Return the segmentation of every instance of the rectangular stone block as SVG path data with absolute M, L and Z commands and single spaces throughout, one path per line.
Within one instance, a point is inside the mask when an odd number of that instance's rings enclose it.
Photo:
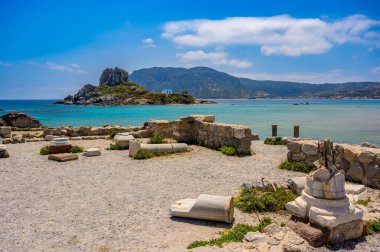
M 48 157 L 49 160 L 61 162 L 65 162 L 79 159 L 77 154 L 69 153 L 63 153 L 61 154 L 50 154 Z

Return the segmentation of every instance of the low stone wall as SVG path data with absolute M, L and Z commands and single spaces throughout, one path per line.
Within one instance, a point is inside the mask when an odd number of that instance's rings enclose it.
M 219 148 L 225 145 L 235 147 L 239 153 L 244 154 L 250 153 L 251 140 L 253 139 L 251 130 L 249 127 L 241 125 L 218 123 L 214 123 L 215 119 L 215 116 L 209 115 L 190 115 L 173 121 L 163 120 L 152 120 L 146 123 L 147 129 L 152 135 L 156 134 L 182 142 L 191 143 L 196 143 L 211 148 Z
M 312 140 L 289 141 L 287 145 L 289 151 L 287 157 L 289 161 L 304 161 L 311 165 L 315 160 L 320 160 L 324 163 L 329 161 L 336 165 L 337 168 L 344 171 L 346 179 L 362 183 L 362 184 L 380 188 L 380 149 L 346 144 L 334 144 L 329 138 L 322 141 Z
M 47 135 L 66 136 L 70 137 L 87 136 L 101 136 L 110 135 L 113 131 L 117 131 L 119 133 L 126 132 L 130 132 L 136 135 L 142 134 L 141 138 L 142 137 L 146 137 L 146 133 L 147 132 L 143 131 L 144 127 L 138 127 L 130 126 L 126 127 L 122 126 L 113 126 L 93 127 L 78 127 L 64 126 L 66 127 L 48 128 L 44 129 L 43 134 L 44 138 Z

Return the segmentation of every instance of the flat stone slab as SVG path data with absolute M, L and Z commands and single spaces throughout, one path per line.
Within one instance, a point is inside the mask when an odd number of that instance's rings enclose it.
M 287 225 L 289 228 L 299 235 L 304 239 L 311 245 L 315 247 L 319 247 L 329 242 L 330 230 L 327 228 L 323 228 L 312 226 L 308 223 L 289 221 Z
M 87 148 L 83 154 L 84 156 L 89 157 L 99 156 L 101 153 L 99 148 L 89 148 L 88 150 Z
M 65 162 L 73 160 L 77 160 L 78 159 L 78 155 L 77 154 L 69 153 L 63 153 L 61 154 L 52 154 L 48 156 L 48 159 L 51 160 L 61 162 Z

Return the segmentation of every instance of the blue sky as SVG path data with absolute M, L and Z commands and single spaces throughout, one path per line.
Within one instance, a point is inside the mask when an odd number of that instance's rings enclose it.
M 380 81 L 380 1 L 297 1 L 293 0 L 263 1 L 155 1 L 151 0 L 129 1 L 37 1 L 1 0 L 0 5 L 0 99 L 26 99 L 61 98 L 76 91 L 85 83 L 97 84 L 103 68 L 118 66 L 129 71 L 156 66 L 192 67 L 197 66 L 206 66 L 235 75 L 259 79 L 284 80 L 316 83 L 358 81 Z

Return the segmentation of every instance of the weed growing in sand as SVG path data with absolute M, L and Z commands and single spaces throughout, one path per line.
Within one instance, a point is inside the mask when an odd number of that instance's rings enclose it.
M 149 151 L 145 149 L 142 149 L 140 150 L 135 154 L 133 158 L 139 160 L 144 159 L 148 159 L 153 157 L 161 155 L 159 154 L 161 153 L 149 152 Z
M 366 223 L 365 227 L 366 225 L 366 233 L 370 235 L 372 234 L 379 233 L 380 231 L 380 220 L 370 220 Z
M 85 150 L 81 147 L 77 146 L 72 146 L 72 148 L 70 150 L 71 153 L 80 153 L 84 151 Z
M 101 245 L 97 247 L 96 246 L 97 251 L 104 252 L 106 252 L 110 250 L 111 249 L 107 246 L 105 245 Z
M 129 148 L 129 146 L 123 147 L 118 146 L 117 144 L 111 143 L 110 146 L 109 150 L 128 150 Z
M 40 151 L 40 155 L 49 155 L 49 147 L 47 146 L 45 146 L 41 148 Z
M 280 138 L 282 137 L 277 137 L 275 140 L 268 138 L 264 141 L 264 144 L 271 145 L 286 145 L 287 143 Z
M 165 139 L 159 135 L 153 135 L 155 136 L 151 137 L 148 143 L 149 144 L 160 144 L 167 143 Z
M 237 155 L 237 151 L 236 148 L 235 148 L 231 146 L 223 146 L 218 150 L 222 153 L 229 156 L 235 156 Z
M 244 212 L 275 212 L 284 209 L 286 204 L 291 201 L 298 197 L 292 191 L 282 187 L 280 187 L 275 190 L 272 188 L 245 188 L 241 190 L 239 195 L 234 198 L 235 206 Z
M 114 139 L 114 137 L 120 132 L 116 130 L 112 130 L 111 134 L 110 132 L 110 137 L 108 138 L 113 139 Z
M 244 224 L 238 224 L 234 227 L 228 230 L 220 232 L 221 237 L 208 240 L 198 241 L 196 241 L 192 243 L 187 246 L 187 249 L 192 249 L 197 247 L 206 246 L 212 246 L 216 245 L 217 246 L 222 247 L 223 243 L 236 242 L 241 242 L 241 241 L 248 232 L 253 232 L 260 231 L 260 232 L 267 226 L 272 223 L 271 219 L 267 217 L 263 217 L 265 218 L 261 219 L 259 224 L 255 226 L 248 225 Z
M 309 166 L 306 162 L 300 161 L 299 162 L 293 161 L 283 161 L 278 167 L 279 169 L 283 169 L 292 171 L 308 173 L 316 169 L 314 166 Z
M 71 245 L 76 245 L 80 243 L 80 241 L 76 236 L 74 237 L 67 242 Z
M 373 201 L 369 198 L 366 200 L 360 200 L 355 203 L 355 204 L 360 205 L 362 205 L 366 207 L 368 206 L 370 202 L 371 202 Z

